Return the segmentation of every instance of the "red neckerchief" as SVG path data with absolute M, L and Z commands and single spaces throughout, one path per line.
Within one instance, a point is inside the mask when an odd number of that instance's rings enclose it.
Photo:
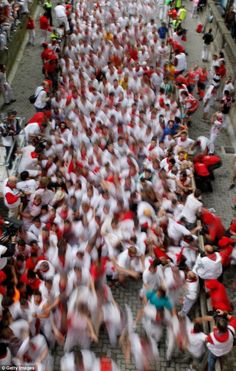
M 58 255 L 59 260 L 63 268 L 65 265 L 65 255 Z
M 47 171 L 48 169 L 49 171 L 49 169 L 52 165 L 53 164 L 48 162 L 50 161 L 47 161 L 47 162 L 44 169 Z
M 225 332 L 226 333 L 221 333 L 216 329 L 214 329 L 213 333 L 216 340 L 222 343 L 227 341 L 229 337 L 229 331 Z
M 211 260 L 216 261 L 217 256 L 216 255 L 215 253 L 211 254 L 207 254 L 207 257 Z
M 60 215 L 60 216 L 63 220 L 67 219 L 68 215 L 68 210 L 61 210 Z

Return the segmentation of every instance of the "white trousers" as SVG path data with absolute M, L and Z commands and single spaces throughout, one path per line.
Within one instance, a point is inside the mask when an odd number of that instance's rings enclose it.
M 203 44 L 202 56 L 202 60 L 207 61 L 209 60 L 210 54 L 210 45 Z
M 5 83 L 4 84 L 4 88 L 3 86 L 2 92 L 4 100 L 4 103 L 10 103 L 10 101 L 14 99 L 13 95 L 13 91 L 10 84 L 7 82 Z
M 210 139 L 209 137 L 210 142 L 209 149 L 209 153 L 211 153 L 211 154 L 215 152 L 215 144 L 218 134 L 219 133 L 211 132 L 210 135 Z
M 69 25 L 68 20 L 66 16 L 62 17 L 57 17 L 57 21 L 60 27 L 61 23 L 62 24 L 65 26 L 65 30 L 68 31 L 69 31 Z
M 28 30 L 29 32 L 29 41 L 28 39 L 29 44 L 34 45 L 35 43 L 35 31 L 33 28 L 32 30 Z

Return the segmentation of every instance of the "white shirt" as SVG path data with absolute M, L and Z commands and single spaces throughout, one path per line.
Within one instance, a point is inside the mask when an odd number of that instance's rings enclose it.
M 180 224 L 173 220 L 174 219 L 169 218 L 169 221 L 167 231 L 169 237 L 173 239 L 176 243 L 177 244 L 183 236 L 189 235 L 191 234 L 189 230 L 184 226 Z
M 213 260 L 206 256 L 202 257 L 198 255 L 196 262 L 193 268 L 193 272 L 198 275 L 201 279 L 217 279 L 222 273 L 222 263 L 220 254 L 216 252 L 215 254 L 217 259 Z
M 30 193 L 30 194 L 34 193 L 35 189 L 36 191 L 37 186 L 37 182 L 33 179 L 29 179 L 25 181 L 21 181 L 17 183 L 17 189 L 26 193 Z
M 194 223 L 196 222 L 197 214 L 201 208 L 203 204 L 198 199 L 194 197 L 194 194 L 190 194 L 187 198 L 184 207 L 180 216 L 185 218 L 186 219 L 188 223 Z
M 203 354 L 205 350 L 205 342 L 206 336 L 203 332 L 195 333 L 193 331 L 194 326 L 187 317 L 187 322 L 186 326 L 188 341 L 187 349 L 194 357 L 195 358 L 200 358 Z
M 39 124 L 35 122 L 36 123 L 31 123 L 27 125 L 24 129 L 24 133 L 26 138 L 27 143 L 28 142 L 30 138 L 30 136 L 35 136 L 39 134 L 40 132 L 40 128 Z M 42 107 L 37 107 L 40 108 L 44 108 Z
M 57 5 L 54 9 L 55 14 L 57 18 L 67 17 L 66 16 L 66 10 L 64 6 L 62 5 Z
M 46 104 L 46 100 L 47 94 L 43 87 L 41 86 L 40 86 L 36 89 L 35 94 L 36 100 L 34 104 L 35 108 L 41 109 L 45 108 Z

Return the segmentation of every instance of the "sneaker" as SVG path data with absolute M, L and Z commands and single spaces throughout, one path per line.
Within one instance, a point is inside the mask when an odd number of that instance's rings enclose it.
M 232 183 L 229 188 L 228 190 L 232 190 L 235 186 L 235 185 L 236 184 Z
M 10 102 L 10 104 L 16 102 L 16 99 L 12 99 Z

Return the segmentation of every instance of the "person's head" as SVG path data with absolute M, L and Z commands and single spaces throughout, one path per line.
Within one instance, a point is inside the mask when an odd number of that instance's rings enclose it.
M 19 243 L 17 245 L 19 252 L 24 252 L 25 251 L 26 243 L 23 239 L 21 239 L 17 242 Z
M 26 181 L 29 177 L 29 172 L 28 171 L 24 171 L 20 173 L 20 177 L 21 181 Z
M 166 297 L 166 290 L 165 289 L 160 287 L 159 289 L 158 287 L 157 294 L 159 298 L 163 298 Z
M 39 217 L 34 217 L 33 220 L 33 222 L 36 227 L 36 228 L 40 228 L 41 224 L 41 222 Z
M 40 178 L 40 180 L 39 187 L 42 188 L 47 188 L 49 182 L 49 178 L 44 176 Z
M 29 307 L 29 303 L 25 298 L 21 298 L 20 301 L 20 305 L 22 309 L 27 309 Z
M 35 290 L 34 293 L 34 301 L 36 305 L 39 305 L 41 303 L 42 299 L 42 295 L 40 291 L 39 290 Z
M 212 33 L 212 29 L 210 28 L 208 32 L 208 33 Z
M 38 206 L 42 203 L 42 199 L 40 195 L 36 195 L 33 200 L 33 204 L 37 206 Z
M 225 90 L 224 93 L 225 96 L 229 97 L 230 96 L 230 92 L 227 90 Z
M 208 244 L 204 246 L 205 253 L 210 255 L 214 253 L 215 250 L 213 245 Z
M 193 332 L 196 333 L 198 333 L 203 332 L 203 328 L 202 324 L 198 323 L 195 323 L 193 328 Z
M 194 193 L 194 197 L 198 199 L 202 198 L 201 197 L 201 190 L 197 189 L 196 189 Z
M 193 281 L 197 279 L 197 278 L 196 274 L 192 271 L 188 271 L 187 274 L 187 279 L 192 280 L 193 280 Z
M 40 271 L 44 273 L 48 272 L 49 270 L 49 263 L 45 261 L 42 263 L 41 263 L 40 267 Z
M 14 120 L 16 118 L 17 112 L 18 111 L 12 110 L 10 111 L 8 111 L 7 116 L 7 120 L 10 121 Z
M 151 263 L 149 267 L 149 271 L 154 274 L 156 272 L 158 264 L 159 264 L 159 261 L 156 259 L 154 259 L 152 263 Z
M 226 318 L 222 317 L 217 317 L 216 322 L 217 329 L 218 329 L 220 333 L 226 333 L 228 329 L 228 322 Z
M 53 283 L 52 279 L 49 279 L 45 280 L 45 286 L 49 291 L 52 287 L 53 285 Z
M 8 181 L 8 185 L 11 187 L 15 187 L 17 183 L 17 178 L 14 176 L 9 176 Z
M 130 258 L 132 258 L 136 256 L 137 254 L 137 250 L 135 246 L 130 246 L 128 249 L 128 254 Z

